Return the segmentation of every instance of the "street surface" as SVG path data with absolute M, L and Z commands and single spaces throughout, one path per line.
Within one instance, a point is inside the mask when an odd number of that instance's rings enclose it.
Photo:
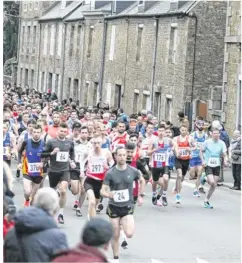
M 177 263 L 181 262 L 192 263 L 198 262 L 203 263 L 237 263 L 241 262 L 241 198 L 240 191 L 232 191 L 225 187 L 221 187 L 217 188 L 211 202 L 214 206 L 213 211 L 203 208 L 204 195 L 198 198 L 192 196 L 193 185 L 194 181 L 186 180 L 183 186 L 182 193 L 182 201 L 181 205 L 176 205 L 174 196 L 172 195 L 171 190 L 174 185 L 173 178 L 170 182 L 168 194 L 168 207 L 161 207 L 153 206 L 151 202 L 151 186 L 147 185 L 144 201 L 144 205 L 135 209 L 135 217 L 136 229 L 134 237 L 128 241 L 129 246 L 127 250 L 120 249 L 120 263 L 125 262 L 130 262 Z M 87 202 L 85 202 L 82 211 L 83 217 L 77 218 L 72 208 L 74 199 L 69 190 L 68 193 L 67 205 L 64 211 L 65 225 L 59 227 L 66 233 L 71 247 L 78 243 L 82 228 L 87 219 Z M 22 208 L 24 201 L 22 179 L 15 179 L 14 185 L 15 201 L 18 208 Z M 98 216 L 102 218 L 108 219 L 104 210 Z M 16 164 L 13 163 L 12 168 L 15 177 L 16 172 Z M 111 247 L 108 256 L 112 258 Z M 48 186 L 49 181 L 47 179 L 44 186 Z

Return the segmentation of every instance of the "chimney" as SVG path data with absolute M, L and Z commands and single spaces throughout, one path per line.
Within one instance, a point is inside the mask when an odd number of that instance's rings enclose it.
M 65 9 L 66 5 L 66 1 L 64 0 L 62 0 L 61 3 L 61 10 Z
M 143 13 L 145 10 L 145 1 L 139 1 L 138 8 L 138 13 Z
M 179 1 L 177 0 L 172 0 L 170 3 L 170 8 L 169 12 L 173 12 L 177 10 L 178 9 L 178 5 Z

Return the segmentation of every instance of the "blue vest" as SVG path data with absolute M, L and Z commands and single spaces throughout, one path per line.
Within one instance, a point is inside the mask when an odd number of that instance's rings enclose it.
M 37 171 L 36 168 L 35 164 L 41 162 L 41 153 L 43 152 L 44 144 L 45 144 L 43 140 L 40 141 L 40 144 L 38 148 L 33 148 L 32 145 L 32 139 L 28 139 L 27 141 L 26 150 L 26 154 L 28 169 L 28 175 L 31 176 L 38 176 L 42 175 L 42 173 L 41 171 Z
M 104 149 L 109 149 L 110 147 L 110 142 L 108 138 L 106 138 L 106 142 L 102 144 L 101 148 Z
M 8 131 L 5 136 L 5 140 L 3 142 L 3 148 L 4 146 L 3 151 L 3 160 L 8 160 L 7 155 L 6 157 L 7 150 L 10 150 L 11 144 L 11 139 L 10 134 Z M 7 149 L 8 148 L 10 149 Z
M 206 133 L 204 133 L 203 137 L 198 137 L 196 131 L 194 134 L 194 140 L 198 143 L 196 143 L 198 148 L 200 148 L 195 150 L 194 149 L 191 153 L 191 157 L 194 158 L 196 158 L 200 156 L 199 153 L 200 155 L 200 150 L 201 147 L 204 143 L 206 139 Z

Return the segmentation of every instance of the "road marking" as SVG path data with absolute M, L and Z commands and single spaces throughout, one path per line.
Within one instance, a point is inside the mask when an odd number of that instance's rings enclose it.
M 211 263 L 207 261 L 199 258 L 196 258 L 197 263 Z

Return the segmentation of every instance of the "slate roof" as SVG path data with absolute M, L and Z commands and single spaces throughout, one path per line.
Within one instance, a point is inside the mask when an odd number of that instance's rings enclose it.
M 65 21 L 71 21 L 78 20 L 83 18 L 83 13 L 81 12 L 90 10 L 90 5 L 82 5 L 80 6 L 72 13 L 68 16 L 66 17 Z
M 55 6 L 48 12 L 39 19 L 40 21 L 51 20 L 63 19 L 64 18 L 70 13 L 83 3 L 83 1 L 74 1 L 68 5 L 63 9 L 61 9 L 61 2 L 57 5 Z

